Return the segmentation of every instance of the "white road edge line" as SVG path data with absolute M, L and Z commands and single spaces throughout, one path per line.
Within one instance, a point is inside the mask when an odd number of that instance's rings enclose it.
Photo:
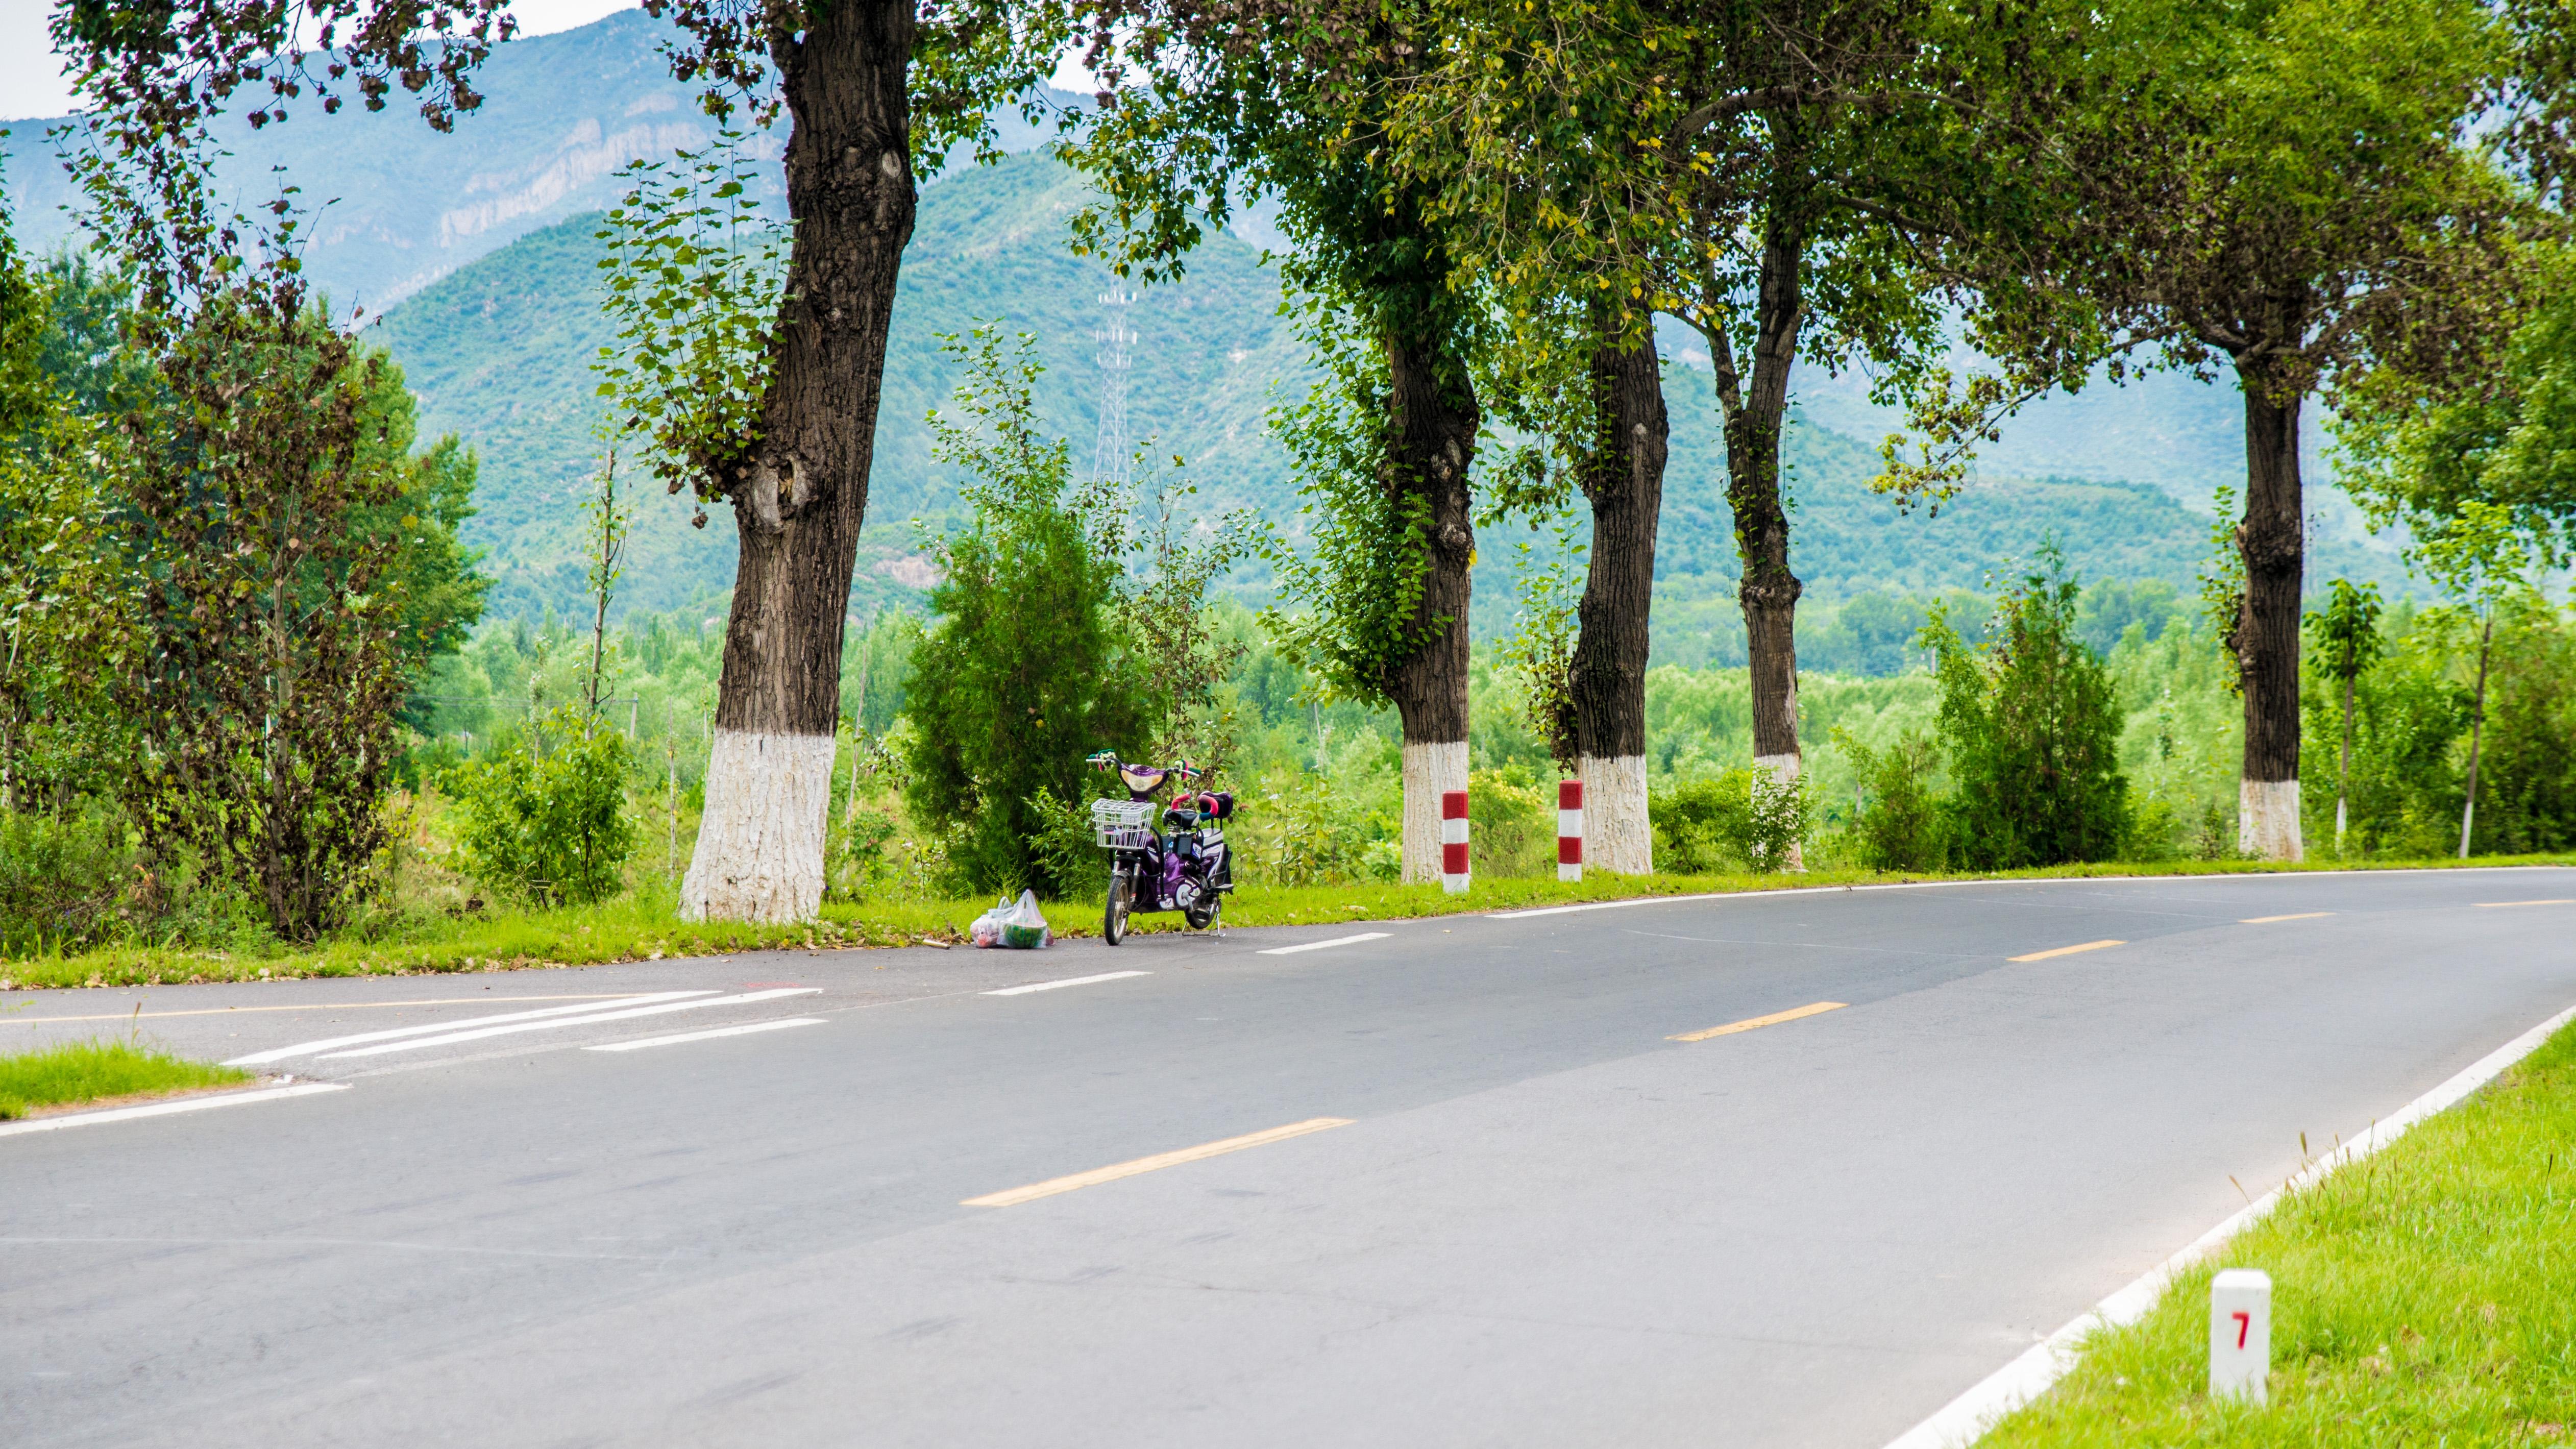
M 792 1027 L 826 1024 L 823 1018 L 800 1017 L 767 1021 L 584 1047 L 585 1051 L 604 1052 L 619 1052 L 739 1036 Z
M 60 1130 L 104 1123 L 170 1115 L 279 1100 L 307 1095 L 347 1090 L 347 1083 L 301 1083 L 273 1088 L 193 1098 L 98 1111 L 0 1123 L 0 1137 Z
M 1142 970 L 1129 970 L 1028 984 L 1007 988 L 985 991 L 979 994 L 989 996 L 1014 996 L 1102 982 L 1144 976 L 1152 973 Z
M 1265 949 L 1255 954 L 1270 955 L 1284 955 L 1387 938 L 1390 933 L 1382 932 L 1367 932 L 1354 935 L 1276 948 Z
M 1877 892 L 2019 885 L 2078 884 L 2160 884 L 2176 882 L 2243 882 L 2286 878 L 2309 879 L 2354 875 L 2441 874 L 2461 875 L 2562 868 L 2539 866 L 2495 866 L 2487 867 L 2405 867 L 2369 870 L 2312 870 L 2244 873 L 2226 876 L 2137 876 L 2113 875 L 2032 879 L 1980 878 L 1933 881 L 1905 881 L 1635 897 L 1604 901 L 1486 913 L 1486 919 L 1509 920 L 1605 909 L 1723 899 L 1737 899 L 1831 892 Z
M 361 1058 L 393 1052 L 447 1045 L 531 1031 L 574 1027 L 708 1007 L 737 1005 L 820 992 L 822 988 L 784 988 L 727 996 L 713 996 L 549 1020 L 529 1021 L 380 1044 L 326 1055 L 323 1060 Z
M 2044 1394 L 2077 1363 L 2083 1340 L 2097 1331 L 2134 1324 L 2150 1310 L 2172 1279 L 2222 1248 L 2233 1236 L 2268 1214 L 2286 1194 L 2311 1186 L 2337 1169 L 2379 1151 L 2417 1123 L 2465 1099 L 2543 1044 L 2576 1014 L 2571 1006 L 2495 1050 L 2362 1133 L 2302 1168 L 2285 1183 L 2219 1223 L 2188 1246 L 2029 1349 L 1888 1445 L 1886 1449 L 1960 1449 L 1977 1441 L 2007 1414 Z
M 592 1013 L 621 1007 L 716 994 L 712 989 L 627 995 L 591 1000 L 578 1004 L 423 1024 L 307 1042 L 233 1058 L 222 1064 L 230 1066 L 261 1065 L 294 1056 L 368 1043 L 452 1031 L 472 1026 Z

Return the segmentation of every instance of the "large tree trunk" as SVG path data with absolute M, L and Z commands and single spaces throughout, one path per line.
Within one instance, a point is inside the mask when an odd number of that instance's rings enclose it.
M 1474 546 L 1467 481 L 1481 416 L 1463 364 L 1434 338 L 1415 337 L 1390 328 L 1384 341 L 1390 379 L 1389 487 L 1399 496 L 1427 499 L 1430 566 L 1416 605 L 1410 637 L 1422 641 L 1418 651 L 1388 669 L 1385 687 L 1402 721 L 1403 800 L 1402 881 L 1409 883 L 1441 881 L 1440 795 L 1468 788 L 1468 614 Z
M 1650 332 L 1623 344 L 1606 342 L 1596 347 L 1591 362 L 1591 384 L 1599 432 L 1581 478 L 1594 518 L 1586 585 L 1580 608 L 1581 632 L 1569 665 L 1579 774 L 1585 783 L 1587 863 L 1612 872 L 1644 875 L 1654 868 L 1646 792 L 1644 684 L 1660 497 L 1668 447 L 1668 423 L 1656 353 Z M 1604 316 L 1597 324 L 1607 329 L 1617 324 Z
M 1730 504 L 1741 563 L 1739 598 L 1747 632 L 1755 765 L 1782 787 L 1795 787 L 1803 770 L 1797 726 L 1795 616 L 1803 586 L 1789 566 L 1789 526 L 1779 487 L 1781 441 L 1790 379 L 1804 316 L 1802 284 L 1803 236 L 1790 222 L 1775 220 L 1766 239 L 1758 286 L 1755 345 L 1749 385 L 1739 380 L 1729 358 L 1713 348 L 1719 394 L 1724 410 Z M 1802 850 L 1793 844 L 1785 867 L 1803 870 Z
M 844 620 L 864 508 L 888 328 L 901 254 L 914 224 L 915 190 L 909 168 L 908 62 L 915 38 L 910 0 L 839 0 L 797 41 L 781 41 L 774 54 L 793 122 L 785 163 L 793 238 L 773 374 L 756 458 L 726 482 L 740 536 L 740 563 L 728 627 L 700 833 L 680 899 L 684 917 L 774 921 L 811 919 L 821 902 L 830 769 L 834 754 Z
M 2299 396 L 2276 392 L 2263 378 L 2245 371 L 2240 378 L 2246 404 L 2247 496 L 2236 538 L 2245 573 L 2245 591 L 2235 637 L 2244 710 L 2244 749 L 2240 790 L 2239 849 L 2264 859 L 2295 861 L 2302 857 L 2298 778 L 2300 737 L 2300 611 L 2303 568 L 2303 516 L 2299 456 Z

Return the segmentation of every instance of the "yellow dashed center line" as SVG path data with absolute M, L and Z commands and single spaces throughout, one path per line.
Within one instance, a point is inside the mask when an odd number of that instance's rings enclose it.
M 2556 898 L 2535 900 L 2476 903 L 2481 908 L 2506 908 L 2513 907 L 2576 904 L 2576 898 Z
M 1793 1009 L 1692 1032 L 1668 1037 L 1668 1041 L 1695 1042 L 1765 1027 L 1844 1008 L 1846 1003 L 1823 1001 Z
M 2091 942 L 2050 949 L 2007 958 L 2013 962 L 2031 962 L 2123 945 L 2125 940 L 2105 939 Z
M 991 1207 L 1010 1206 L 1172 1166 L 1192 1162 L 1350 1124 L 1353 1119 L 1322 1117 L 1053 1179 L 1018 1188 L 963 1200 L 962 1206 Z
M 2321 911 L 2267 916 L 2240 920 L 2240 924 L 2266 924 L 2328 917 L 2336 913 Z

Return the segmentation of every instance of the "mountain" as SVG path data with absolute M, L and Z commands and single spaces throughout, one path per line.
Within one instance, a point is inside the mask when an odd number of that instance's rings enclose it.
M 705 140 L 710 128 L 658 55 L 659 23 L 629 11 L 585 28 L 502 46 L 484 77 L 488 103 L 440 137 L 405 110 L 308 116 L 235 138 L 221 174 L 249 188 L 280 165 L 319 209 L 306 268 L 335 301 L 364 303 L 420 400 L 425 432 L 455 431 L 479 451 L 483 477 L 469 539 L 487 551 L 496 616 L 574 609 L 583 591 L 578 499 L 593 462 L 593 358 L 610 337 L 596 300 L 597 210 L 615 200 L 614 170 L 630 158 Z M 2187 595 L 2209 546 L 2208 498 L 2241 474 L 2241 415 L 2234 390 L 2170 375 L 2038 403 L 2007 427 L 1970 489 L 1934 517 L 1902 516 L 1865 486 L 1893 414 L 1870 403 L 1864 378 L 1803 369 L 1786 446 L 1795 505 L 1793 562 L 1819 605 L 1863 595 L 1985 588 L 1990 572 L 2054 539 L 2087 579 L 2163 580 Z M 1066 220 L 1087 196 L 1082 180 L 1043 156 L 1021 154 L 988 168 L 955 163 L 925 188 L 895 307 L 855 613 L 912 596 L 922 575 L 913 520 L 942 517 L 954 488 L 931 464 L 925 415 L 944 401 L 958 369 L 938 340 L 988 319 L 1033 335 L 1047 370 L 1037 401 L 1083 462 L 1091 457 L 1100 386 L 1093 339 L 1109 274 L 1065 250 Z M 1297 484 L 1263 417 L 1271 403 L 1301 397 L 1310 375 L 1260 250 L 1234 234 L 1212 236 L 1181 281 L 1152 289 L 1136 307 L 1130 431 L 1186 458 L 1200 512 L 1247 507 L 1294 529 Z M 1657 657 L 1728 658 L 1741 648 L 1730 596 L 1736 572 L 1708 363 L 1686 331 L 1663 337 L 1673 438 L 1658 564 Z M 646 497 L 625 583 L 625 606 L 667 610 L 730 586 L 734 551 L 728 517 L 691 530 L 686 502 Z M 19 124 L 7 142 L 7 189 L 21 239 L 39 249 L 68 238 L 67 187 L 37 124 Z M 2403 581 L 2391 548 L 2352 528 L 2349 505 L 2323 485 L 2310 491 L 2320 521 L 2311 574 Z M 1472 626 L 1485 638 L 1508 626 L 1513 526 L 1488 527 Z M 1016 121 L 1004 127 L 1006 148 L 1039 139 Z M 1256 597 L 1267 580 L 1253 568 L 1234 583 Z M 1241 233 L 1275 242 L 1256 211 Z
M 307 273 L 336 304 L 381 312 L 439 278 L 532 232 L 614 204 L 623 191 L 613 174 L 630 161 L 708 143 L 716 125 L 698 109 L 697 88 L 674 80 L 659 46 L 672 27 L 633 8 L 577 29 L 499 45 L 475 81 L 486 103 L 457 117 L 452 134 L 433 133 L 398 90 L 379 113 L 352 102 L 332 117 L 311 104 L 256 132 L 234 121 L 218 124 L 218 177 L 244 209 L 271 200 L 281 176 L 301 189 L 296 199 L 310 213 L 304 258 Z M 10 122 L 0 148 L 0 177 L 18 238 L 40 253 L 73 237 L 76 192 L 47 133 L 70 119 Z M 1005 148 L 1025 149 L 1039 138 L 1011 112 L 1000 124 Z M 1059 106 L 1079 98 L 1050 91 Z
M 596 306 L 594 222 L 583 218 L 537 232 L 427 288 L 383 319 L 379 332 L 422 400 L 424 430 L 460 432 L 481 452 L 481 513 L 469 527 L 501 581 L 492 603 L 502 613 L 571 608 L 581 592 L 577 495 L 592 464 L 590 360 L 610 333 Z M 1065 221 L 1087 196 L 1084 180 L 1044 156 L 1026 155 L 952 174 L 924 190 L 895 308 L 862 556 L 859 614 L 905 595 L 917 538 L 909 520 L 942 515 L 954 488 L 931 463 L 925 415 L 945 401 L 959 369 L 938 340 L 989 319 L 1032 336 L 1047 371 L 1037 391 L 1040 411 L 1086 461 L 1097 425 L 1099 378 L 1092 337 L 1109 274 L 1064 248 Z M 2208 547 L 2208 521 L 2156 485 L 2109 478 L 1982 478 L 1934 517 L 1906 516 L 1864 486 L 1878 465 L 1874 449 L 1801 415 L 1792 425 L 1787 452 L 1796 506 L 1793 561 L 1820 603 L 1872 590 L 1924 593 L 1985 586 L 1989 570 L 2054 538 L 2088 579 L 2163 579 L 2186 591 Z M 1295 480 L 1262 415 L 1308 385 L 1304 351 L 1278 309 L 1277 281 L 1252 246 L 1222 234 L 1207 241 L 1182 281 L 1150 289 L 1129 316 L 1137 331 L 1129 405 L 1131 431 L 1186 459 L 1202 513 L 1247 507 L 1286 525 L 1295 517 Z M 1674 426 L 1657 573 L 1674 605 L 1730 595 L 1736 571 L 1719 428 L 1705 370 L 1668 361 L 1666 389 Z M 733 545 L 721 512 L 702 533 L 685 528 L 686 503 L 650 498 L 627 584 L 630 605 L 658 609 L 729 584 Z M 1478 582 L 1477 632 L 1505 628 L 1512 607 L 1504 560 L 1520 533 L 1498 524 Z M 2385 558 L 2342 544 L 2321 543 L 2317 568 L 2384 577 Z M 1731 628 L 1721 608 L 1693 628 Z

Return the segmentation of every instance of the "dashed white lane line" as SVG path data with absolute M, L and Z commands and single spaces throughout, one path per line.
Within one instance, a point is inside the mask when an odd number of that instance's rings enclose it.
M 1264 950 L 1257 953 L 1264 955 L 1285 955 L 1388 938 L 1389 932 L 1367 932 L 1354 935 Z
M 334 1049 L 401 1038 L 451 1032 L 461 1028 L 589 1014 L 618 1008 L 717 994 L 711 989 L 627 995 L 563 1006 L 438 1022 L 312 1041 L 238 1057 L 223 1064 L 233 1066 L 252 1066 Z
M 343 1083 L 302 1083 L 274 1088 L 182 1099 L 85 1113 L 75 1113 L 0 1124 L 0 1137 L 53 1131 L 119 1121 L 164 1116 L 272 1101 L 346 1089 Z
M 1102 982 L 1144 976 L 1152 973 L 1142 970 L 1130 970 L 1055 980 L 981 992 L 986 996 L 1014 996 Z
M 581 1026 L 703 1008 L 746 1004 L 820 992 L 821 988 L 784 988 L 734 995 L 675 1001 L 573 1017 L 490 1026 L 409 1040 L 392 1041 L 348 1051 L 328 1053 L 322 1060 L 338 1060 L 462 1043 L 518 1033 Z
M 598 1052 L 623 1052 L 656 1047 L 741 1036 L 787 1028 L 825 1024 L 822 1018 L 801 1017 L 774 1020 L 590 1046 L 583 1050 Z

